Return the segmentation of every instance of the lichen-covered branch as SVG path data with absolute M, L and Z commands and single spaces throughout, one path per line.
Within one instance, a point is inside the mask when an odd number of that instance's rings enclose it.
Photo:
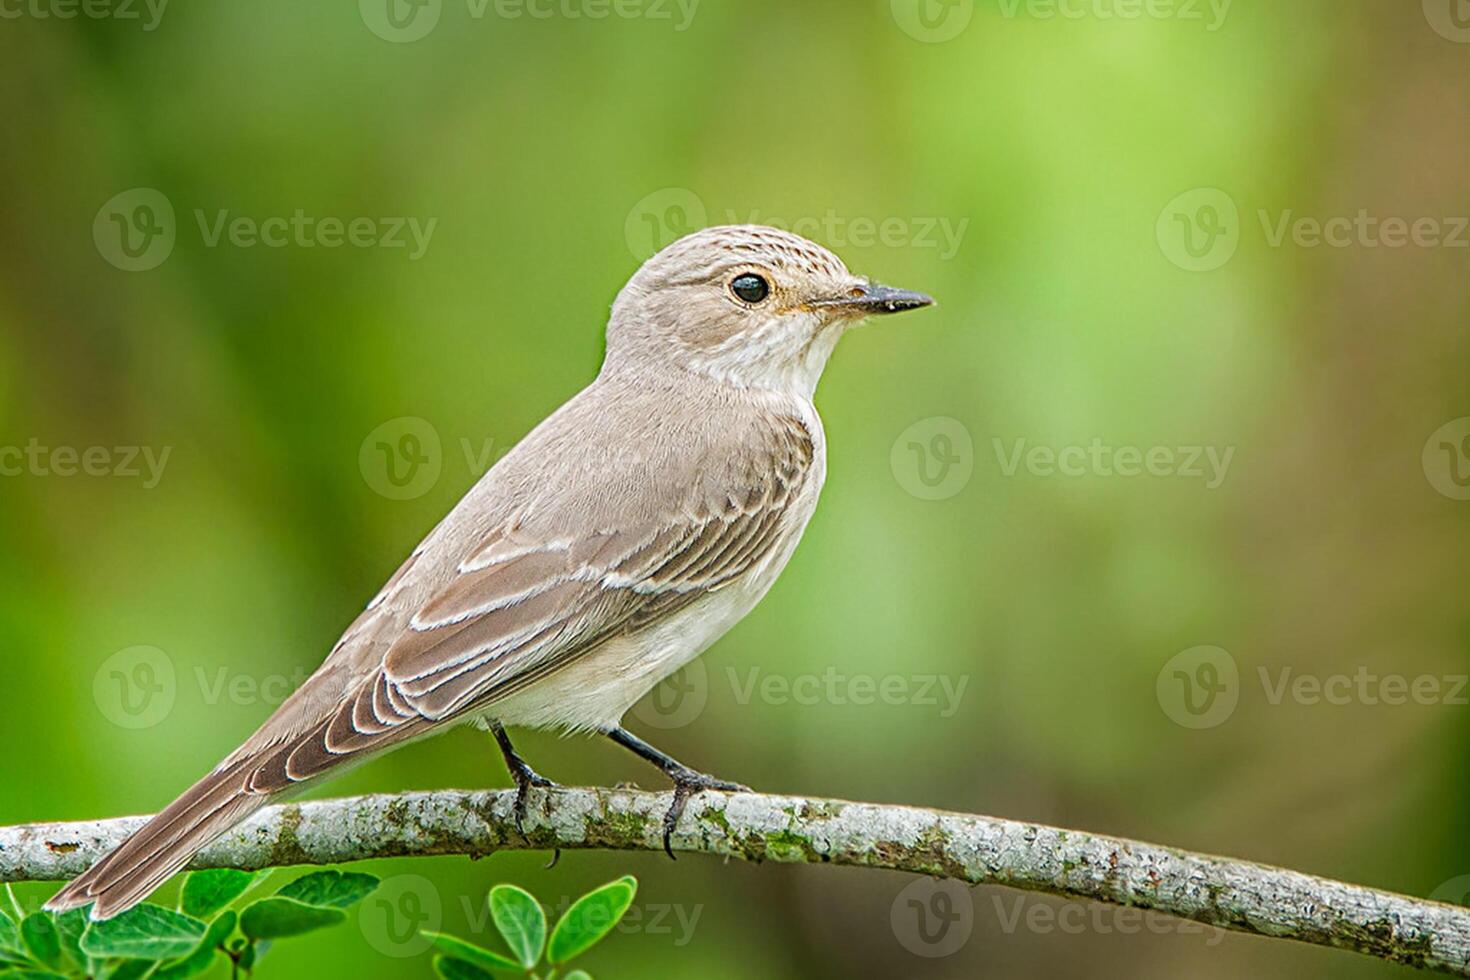
M 822 863 L 890 869 L 1149 909 L 1223 928 L 1350 950 L 1418 968 L 1470 977 L 1470 910 L 1261 865 L 1101 835 L 1000 819 L 899 806 L 756 794 L 705 793 L 691 800 L 672 840 L 675 849 L 757 861 Z M 524 836 L 515 830 L 511 793 L 450 791 L 361 797 L 268 808 L 206 849 L 191 866 L 251 869 L 413 855 L 488 855 L 498 850 L 532 848 L 662 850 L 661 821 L 670 795 L 619 789 L 533 790 Z M 73 877 L 140 824 L 143 818 L 0 828 L 0 881 L 57 880 Z

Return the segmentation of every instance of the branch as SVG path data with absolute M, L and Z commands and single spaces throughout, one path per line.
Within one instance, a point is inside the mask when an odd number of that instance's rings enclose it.
M 1353 951 L 1418 968 L 1470 977 L 1470 909 L 1421 900 L 1277 868 L 1101 835 L 986 817 L 900 806 L 754 794 L 705 793 L 692 799 L 671 842 L 678 850 L 758 861 L 825 863 L 897 870 L 1148 909 L 1223 928 Z M 532 791 L 524 836 L 515 831 L 510 791 L 448 791 L 360 797 L 267 808 L 205 849 L 190 867 L 255 869 L 300 864 L 331 864 L 372 858 L 458 854 L 479 857 L 501 850 L 565 848 L 659 851 L 668 793 L 576 788 Z M 77 875 L 146 819 L 132 818 L 0 828 L 0 881 L 61 880 Z

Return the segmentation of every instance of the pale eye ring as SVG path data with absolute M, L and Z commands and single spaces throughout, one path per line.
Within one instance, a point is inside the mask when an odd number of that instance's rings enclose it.
M 753 273 L 743 273 L 732 280 L 730 284 L 730 290 L 740 300 L 751 305 L 756 305 L 764 301 L 770 295 L 770 283 L 763 277 Z

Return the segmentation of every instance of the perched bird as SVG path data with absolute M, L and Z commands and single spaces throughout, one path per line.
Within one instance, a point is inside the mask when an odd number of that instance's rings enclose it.
M 821 372 L 844 330 L 862 318 L 925 307 L 931 298 L 857 277 L 830 250 L 770 226 L 726 226 L 694 232 L 649 259 L 618 294 L 607 328 L 605 360 L 598 376 L 501 459 L 408 557 L 342 636 L 324 662 L 249 739 L 202 779 L 46 904 L 55 911 L 93 904 L 92 919 L 105 919 L 136 905 L 208 843 L 274 798 L 302 789 L 364 759 L 457 723 L 473 722 L 493 732 L 518 788 L 516 816 L 521 821 L 529 786 L 554 786 L 516 755 L 504 725 L 602 733 L 659 767 L 674 781 L 674 797 L 664 823 L 665 845 L 691 793 L 746 788 L 708 776 L 667 756 L 622 727 L 623 714 L 661 680 L 698 655 L 752 609 L 784 568 L 815 508 L 825 475 L 825 435 L 812 399 Z

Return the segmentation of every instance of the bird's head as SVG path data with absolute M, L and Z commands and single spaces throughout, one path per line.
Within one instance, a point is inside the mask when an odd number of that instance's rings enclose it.
M 647 260 L 618 295 L 608 327 L 606 370 L 670 366 L 702 373 L 735 386 L 766 388 L 810 396 L 832 349 L 847 327 L 871 315 L 896 313 L 933 304 L 927 295 L 881 285 L 854 274 L 829 250 L 800 236 L 772 227 L 748 225 L 707 228 L 682 238 Z

